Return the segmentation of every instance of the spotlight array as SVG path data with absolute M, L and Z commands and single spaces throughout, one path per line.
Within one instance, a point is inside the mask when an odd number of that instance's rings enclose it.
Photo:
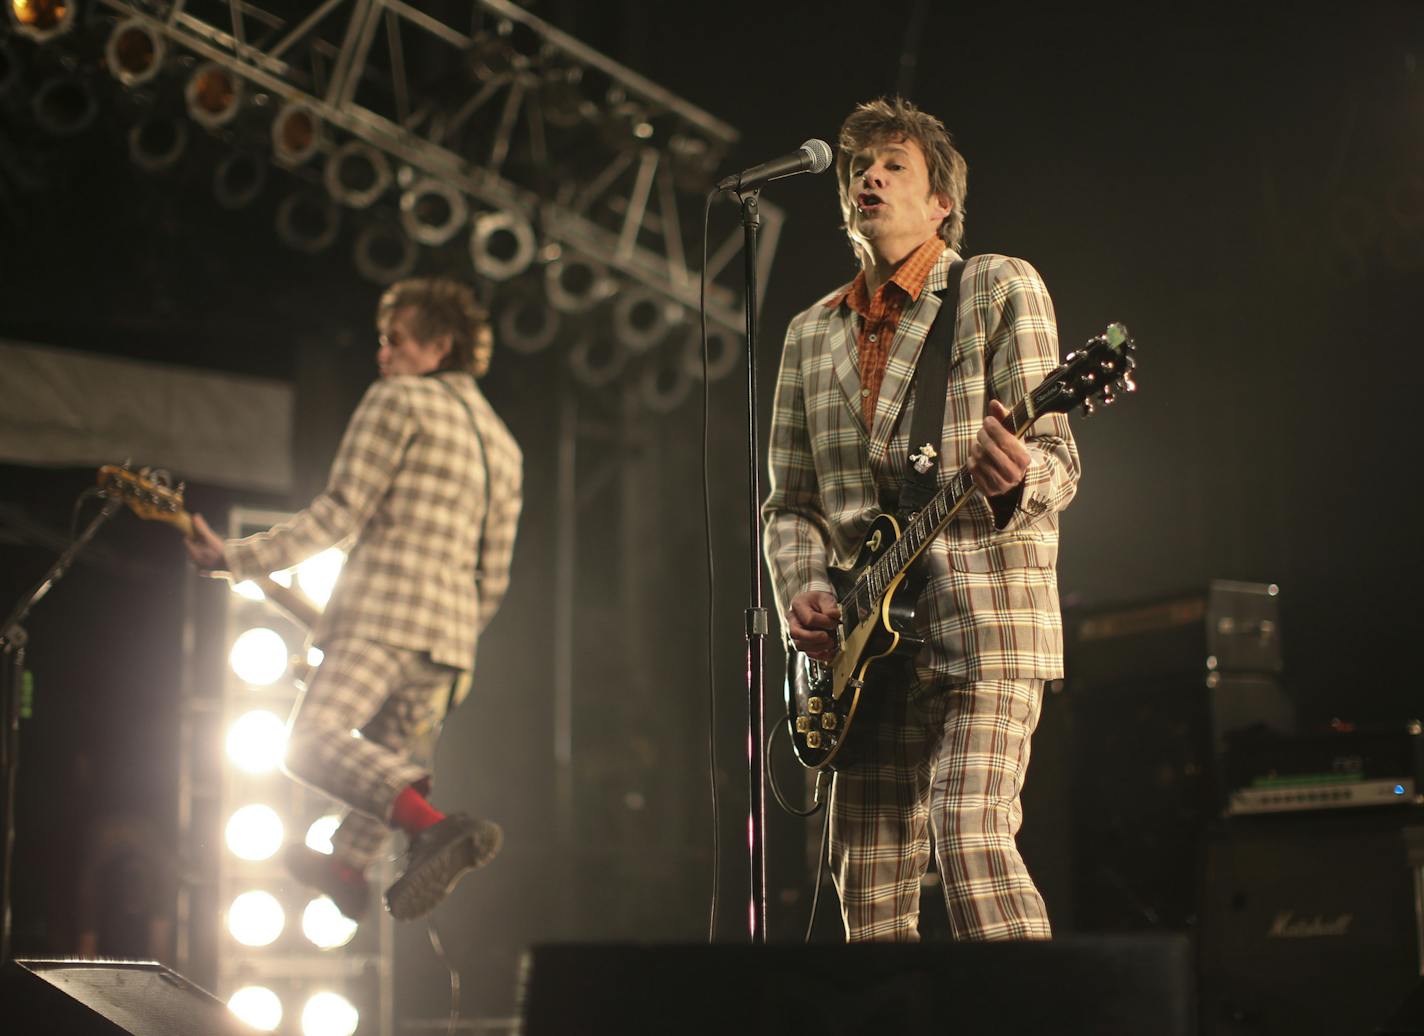
M 213 985 L 236 1015 L 259 1030 L 322 1036 L 389 1033 L 393 1010 L 393 923 L 382 912 L 361 926 L 342 915 L 331 899 L 297 882 L 285 868 L 286 847 L 304 844 L 329 855 L 339 819 L 328 800 L 280 773 L 286 746 L 286 720 L 300 692 L 299 674 L 309 665 L 320 665 L 320 654 L 306 645 L 307 630 L 266 598 L 258 585 L 242 582 L 225 595 L 225 622 L 209 630 L 195 624 L 191 651 L 225 660 L 211 704 L 189 713 L 213 717 L 219 737 L 194 736 L 184 739 L 189 756 L 208 744 L 220 745 L 219 759 L 188 759 L 184 772 L 213 774 L 200 780 L 181 781 L 189 860 L 184 870 L 198 877 L 208 899 L 188 898 L 199 905 L 181 940 L 214 944 Z M 314 609 L 330 598 L 345 556 L 333 549 L 314 556 L 292 570 L 272 574 L 272 581 L 303 597 Z M 228 535 L 246 535 L 289 517 L 275 512 L 236 508 L 229 517 Z M 208 908 L 211 939 L 190 928 Z M 222 653 L 202 648 L 203 637 L 222 638 Z
M 99 110 L 88 71 L 101 63 L 125 98 L 117 112 L 135 120 L 127 132 L 130 158 L 142 170 L 161 174 L 192 158 L 192 125 L 216 136 L 227 152 L 212 173 L 213 194 L 223 209 L 240 210 L 261 199 L 273 168 L 293 179 L 272 200 L 277 237 L 291 249 L 314 256 L 344 241 L 358 275 L 380 285 L 429 268 L 446 273 L 467 260 L 476 278 L 493 283 L 486 293 L 514 351 L 536 354 L 556 344 L 582 385 L 635 384 L 643 371 L 680 352 L 678 328 L 701 302 L 698 271 L 688 268 L 700 224 L 687 210 L 702 199 L 737 136 L 734 129 L 506 0 L 463 0 L 433 13 L 397 0 L 326 0 L 317 12 L 216 4 L 179 4 L 160 17 L 146 0 L 104 0 L 94 18 L 76 19 L 75 0 L 6 0 L 13 33 L 0 40 L 0 96 L 13 94 L 26 61 L 15 57 L 15 46 L 63 47 L 62 72 L 30 91 L 33 120 L 54 137 L 76 136 L 94 123 Z M 739 229 L 711 251 L 707 310 L 711 327 L 741 335 L 740 271 L 730 265 L 740 246 Z M 779 212 L 763 204 L 762 263 L 770 265 Z M 537 319 L 527 311 L 536 304 L 558 312 Z

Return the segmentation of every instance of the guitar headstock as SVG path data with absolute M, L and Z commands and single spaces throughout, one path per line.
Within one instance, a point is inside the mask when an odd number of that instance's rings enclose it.
M 132 469 L 115 465 L 105 465 L 98 470 L 98 484 L 105 494 L 122 500 L 141 519 L 159 521 L 175 526 L 186 536 L 192 536 L 192 518 L 184 508 L 183 485 L 172 486 L 166 473 L 152 468 Z
M 1103 333 L 1089 340 L 1082 349 L 1068 354 L 1063 364 L 1054 370 L 1032 393 L 1035 415 L 1050 412 L 1065 413 L 1081 405 L 1085 414 L 1091 414 L 1098 404 L 1109 405 L 1122 395 L 1136 390 L 1133 374 L 1136 367 L 1134 342 L 1123 323 L 1111 323 Z

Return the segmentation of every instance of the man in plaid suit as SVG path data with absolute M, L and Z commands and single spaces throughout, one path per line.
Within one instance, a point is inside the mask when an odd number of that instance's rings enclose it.
M 925 644 L 902 691 L 885 695 L 853 731 L 863 755 L 835 774 L 830 807 L 831 861 L 848 940 L 918 940 L 919 889 L 933 841 L 953 934 L 958 939 L 1050 938 L 1045 906 L 1016 848 L 1022 786 L 1045 680 L 1061 676 L 1062 634 L 1056 579 L 1058 514 L 1074 496 L 1080 465 L 1066 421 L 1058 415 L 1040 419 L 1021 442 L 1004 425 L 1008 413 L 1059 361 L 1052 302 L 1038 273 L 1023 260 L 987 254 L 969 259 L 962 276 L 937 472 L 941 484 L 967 464 L 979 491 L 922 556 L 926 578 L 915 620 Z M 856 277 L 793 319 L 786 338 L 770 433 L 765 548 L 787 634 L 799 650 L 824 661 L 834 657 L 839 614 L 827 567 L 851 563 L 874 516 L 894 507 L 915 445 L 908 442 L 916 393 L 941 387 L 909 384 L 933 321 L 956 319 L 938 309 L 963 232 L 966 166 L 940 121 L 898 98 L 860 105 L 841 128 L 836 166 L 846 231 L 862 267 Z
M 428 802 L 431 772 L 412 756 L 429 747 L 474 662 L 477 640 L 505 597 L 521 500 L 521 450 L 475 383 L 488 368 L 493 343 L 486 318 L 467 286 L 448 280 L 412 279 L 387 290 L 378 308 L 380 379 L 369 388 L 348 424 L 325 489 L 306 509 L 266 533 L 224 542 L 196 515 L 188 552 L 204 570 L 225 570 L 235 581 L 282 570 L 336 543 L 351 544 L 347 562 L 313 636 L 325 659 L 290 718 L 285 766 L 291 775 L 349 806 L 327 857 L 297 844 L 288 850 L 288 865 L 302 881 L 328 892 L 345 914 L 359 920 L 372 899 L 364 872 L 382 853 L 393 829 L 411 838 L 403 872 L 384 897 L 396 919 L 418 918 L 432 911 L 464 873 L 491 860 L 502 839 L 498 825 L 459 814 L 443 815 Z

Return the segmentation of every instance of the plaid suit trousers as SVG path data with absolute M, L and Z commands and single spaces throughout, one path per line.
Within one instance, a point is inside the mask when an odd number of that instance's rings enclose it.
M 331 643 L 319 669 L 289 719 L 286 770 L 290 776 L 351 807 L 333 837 L 334 856 L 361 870 L 380 857 L 392 832 L 387 823 L 395 797 L 410 784 L 428 796 L 431 774 L 428 763 L 448 706 L 455 669 L 432 662 L 426 653 L 354 638 L 342 638 Z
M 917 941 L 921 878 L 927 870 L 932 836 L 954 939 L 966 940 L 1051 938 L 1051 930 L 1043 902 L 1015 845 L 1022 818 L 1020 795 L 1042 700 L 1043 680 L 1021 679 L 923 685 L 888 694 L 856 722 L 863 756 L 835 774 L 830 807 L 831 864 L 848 941 Z

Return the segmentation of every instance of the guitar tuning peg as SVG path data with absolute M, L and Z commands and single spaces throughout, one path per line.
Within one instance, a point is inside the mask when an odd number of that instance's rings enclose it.
M 1091 399 L 1086 399 L 1082 404 L 1082 411 L 1085 416 L 1091 416 L 1095 411 L 1096 407 L 1094 403 Z
M 1119 380 L 1122 390 L 1129 393 L 1134 392 L 1138 389 L 1134 380 L 1129 375 L 1125 375 Z

